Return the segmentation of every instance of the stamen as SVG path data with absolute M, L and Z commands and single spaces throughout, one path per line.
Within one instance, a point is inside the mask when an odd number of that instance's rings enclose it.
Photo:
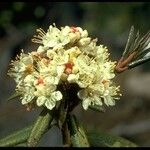
M 72 69 L 74 65 L 74 63 L 73 62 L 69 62 L 65 64 L 65 73 L 68 74 L 72 73 Z
M 46 32 L 41 28 L 40 28 L 35 31 L 40 32 L 38 33 L 44 36 L 46 35 Z
M 43 42 L 42 41 L 35 38 L 34 37 L 31 41 L 35 43 L 43 44 Z
M 32 40 L 32 42 L 37 43 L 43 44 L 42 43 L 43 38 L 46 34 L 46 32 L 42 29 L 40 28 L 36 30 L 38 33 L 38 35 L 34 35 L 33 37 L 34 37 Z

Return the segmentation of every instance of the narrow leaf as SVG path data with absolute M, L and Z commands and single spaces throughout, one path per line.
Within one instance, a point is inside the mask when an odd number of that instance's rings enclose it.
M 71 143 L 73 147 L 88 147 L 90 146 L 86 135 L 84 130 L 80 123 L 78 122 L 77 121 L 75 117 L 76 116 L 71 116 L 71 114 L 68 118 L 68 125 L 70 133 L 71 139 Z
M 118 136 L 113 135 L 100 131 L 92 131 L 94 132 L 90 132 L 87 134 L 88 136 L 89 141 L 91 146 L 94 147 L 136 147 L 138 146 L 134 143 L 128 140 Z
M 25 143 L 21 143 L 15 146 L 16 147 L 26 147 L 27 145 L 26 141 Z
M 21 94 L 16 92 L 15 93 L 11 95 L 8 99 L 5 100 L 9 101 L 12 100 L 20 96 L 21 96 Z
M 134 41 L 134 44 L 131 45 L 133 45 L 130 51 L 131 54 L 133 51 L 136 51 L 137 53 L 135 57 L 136 61 L 138 56 L 139 57 L 141 54 L 141 52 L 142 54 L 144 50 L 145 52 L 147 48 L 148 50 L 148 46 L 150 42 L 150 32 L 146 33 L 140 40 L 139 38 Z
M 139 43 L 139 30 L 136 35 L 136 36 L 132 42 L 134 43 L 131 43 L 131 46 L 129 50 L 129 54 L 130 53 L 134 52 L 138 47 L 139 45 L 138 41 Z
M 142 37 L 140 41 L 139 39 L 138 47 L 137 50 L 138 48 L 138 53 L 145 50 L 148 45 L 150 41 L 150 33 L 148 32 L 149 33 L 145 34 L 146 35 Z
M 148 40 L 147 38 L 147 42 L 146 40 L 142 47 L 141 49 L 142 50 L 138 52 L 136 56 L 136 60 L 145 56 L 142 54 L 145 54 L 149 52 L 150 46 L 150 37 Z
M 27 144 L 29 147 L 33 147 L 37 145 L 40 140 L 45 132 L 46 132 L 51 123 L 53 119 L 52 115 L 51 114 L 48 109 L 44 108 L 44 109 L 39 116 L 35 124 L 34 125 L 34 126 L 29 137 Z
M 14 146 L 18 144 L 26 142 L 27 138 L 28 138 L 31 131 L 33 127 L 33 125 L 31 125 L 27 127 L 15 132 L 10 135 L 9 135 L 4 138 L 0 140 L 0 147 L 9 147 Z
M 144 57 L 135 61 L 131 62 L 128 66 L 129 69 L 136 67 L 149 61 L 150 61 L 150 56 L 146 56 L 148 57 Z
M 125 49 L 122 55 L 123 57 L 128 53 L 130 45 L 131 45 L 134 35 L 134 26 L 132 26 L 130 30 L 128 38 Z
M 146 57 L 147 54 L 150 53 L 150 49 L 147 49 L 141 52 L 136 56 L 136 60 L 138 60 L 142 58 Z
M 122 55 L 123 58 L 130 56 L 133 52 L 137 52 L 136 53 L 133 59 L 131 60 L 134 61 L 138 59 L 136 58 L 140 59 L 138 58 L 143 55 L 143 51 L 145 54 L 146 52 L 149 48 L 150 38 L 150 31 L 145 34 L 142 38 L 138 37 L 140 36 L 139 31 L 136 33 L 136 36 L 134 32 L 134 27 L 132 26 L 130 31 L 129 34 L 129 35 L 125 49 Z

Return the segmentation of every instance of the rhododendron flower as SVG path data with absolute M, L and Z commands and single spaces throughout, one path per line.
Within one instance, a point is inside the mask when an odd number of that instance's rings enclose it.
M 33 42 L 41 44 L 40 45 L 37 50 L 27 54 L 22 53 L 18 56 L 16 61 L 12 61 L 12 68 L 10 69 L 8 74 L 15 79 L 17 85 L 16 87 L 16 91 L 21 94 L 22 103 L 23 105 L 30 104 L 35 104 L 40 107 L 42 106 L 46 107 L 51 110 L 56 106 L 57 102 L 62 100 L 64 98 L 64 90 L 59 89 L 60 85 L 69 86 L 69 84 L 74 84 L 78 85 L 79 89 L 77 93 L 78 98 L 81 100 L 83 108 L 87 110 L 90 105 L 102 106 L 104 104 L 111 106 L 115 105 L 115 100 L 119 98 L 119 86 L 116 86 L 112 80 L 115 77 L 114 70 L 116 63 L 109 60 L 109 56 L 108 49 L 102 45 L 97 45 L 97 39 L 93 39 L 90 37 L 88 37 L 88 32 L 79 27 L 72 27 L 66 26 L 59 29 L 55 26 L 51 25 L 46 33 L 43 29 L 37 29 L 38 35 L 33 37 Z M 72 100 L 70 97 L 70 101 Z

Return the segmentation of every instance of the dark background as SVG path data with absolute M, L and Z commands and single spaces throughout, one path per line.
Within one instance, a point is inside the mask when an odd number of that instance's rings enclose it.
M 127 2 L 129 3 L 109 2 L 58 2 L 32 3 L 20 2 L 2 3 L 1 1 L 0 6 L 0 138 L 14 131 L 14 130 L 19 129 L 28 125 L 38 117 L 39 109 L 27 113 L 25 109 L 21 104 L 19 100 L 8 102 L 6 100 L 13 92 L 15 88 L 14 80 L 7 76 L 7 72 L 9 68 L 10 60 L 15 58 L 15 57 L 23 48 L 25 52 L 30 52 L 36 49 L 38 45 L 31 42 L 31 38 L 35 34 L 35 30 L 40 27 L 47 31 L 49 25 L 56 23 L 56 26 L 59 27 L 67 25 L 72 26 L 78 26 L 88 30 L 89 34 L 92 38 L 98 38 L 98 44 L 102 44 L 108 47 L 112 61 L 118 60 L 125 46 L 131 25 L 134 25 L 137 30 L 138 28 L 142 35 L 148 31 L 150 27 L 150 3 L 142 2 Z M 150 146 L 150 69 L 149 68 L 150 62 L 128 71 L 117 76 L 116 79 L 117 84 L 121 86 L 121 91 L 123 95 L 114 107 L 108 107 L 105 113 L 100 113 L 89 111 L 91 110 L 85 111 L 79 106 L 75 111 L 87 130 L 103 130 L 109 133 L 122 136 L 135 142 L 141 146 Z M 56 128 L 54 128 L 44 136 L 40 144 L 42 146 L 61 146 L 60 132 Z

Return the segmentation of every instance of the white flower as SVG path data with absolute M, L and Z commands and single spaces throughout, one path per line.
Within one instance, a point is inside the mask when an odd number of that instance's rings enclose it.
M 47 51 L 48 49 L 49 51 L 49 47 L 41 46 L 39 46 L 37 50 L 37 53 L 43 53 Z
M 24 105 L 31 102 L 35 97 L 34 92 L 35 92 L 35 88 L 32 86 L 25 86 L 23 87 L 18 89 L 19 92 L 22 93 L 22 98 L 21 96 L 22 101 L 21 101 L 23 105 Z
M 97 85 L 92 85 L 86 88 L 79 91 L 78 93 L 78 97 L 83 100 L 82 103 L 84 109 L 86 110 L 90 105 L 95 105 L 100 106 L 104 103 L 101 102 L 105 101 L 104 102 L 107 106 L 111 106 L 115 105 L 115 99 L 116 99 L 118 98 L 114 96 L 117 96 L 117 89 L 111 86 L 106 88 L 103 84 L 95 84 Z M 111 89 L 112 88 L 114 89 Z
M 104 93 L 103 97 L 104 99 L 105 104 L 108 106 L 110 105 L 111 106 L 115 105 L 115 102 L 111 96 L 109 90 L 106 90 Z
M 35 90 L 34 95 L 38 97 L 42 95 L 43 96 L 48 96 L 53 92 L 56 90 L 56 85 L 52 85 L 46 84 L 47 85 L 43 84 L 38 84 L 40 85 L 36 85 L 36 92 Z
M 87 56 L 81 55 L 76 59 L 75 63 L 74 61 L 74 66 L 76 69 L 77 70 L 76 73 L 72 74 L 69 75 L 67 81 L 68 79 L 68 82 L 72 83 L 76 83 L 82 88 L 84 88 L 91 84 L 93 81 L 94 83 L 95 77 L 95 73 L 94 75 L 96 65 L 92 66 L 92 62 L 91 61 Z
M 56 54 L 57 56 L 57 53 L 51 49 L 52 50 L 47 50 L 47 57 L 51 59 L 53 59 Z
M 78 85 L 79 89 L 77 94 L 82 103 L 83 108 L 87 110 L 90 105 L 102 106 L 104 104 L 108 106 L 112 106 L 115 105 L 115 101 L 118 97 L 119 87 L 115 86 L 112 80 L 115 76 L 114 72 L 115 64 L 116 62 L 109 61 L 109 56 L 108 49 L 102 45 L 97 45 L 97 39 L 92 39 L 88 36 L 88 32 L 80 27 L 72 27 L 66 26 L 59 29 L 55 26 L 50 25 L 50 26 L 46 33 L 43 29 L 37 29 L 38 35 L 33 37 L 33 42 L 42 44 L 37 48 L 37 51 L 34 51 L 28 54 L 21 53 L 17 60 L 12 62 L 12 67 L 9 72 L 9 75 L 14 78 L 17 84 L 16 90 L 22 94 L 21 99 L 23 105 L 30 103 L 31 104 L 33 103 L 40 107 L 43 106 L 51 110 L 55 107 L 58 101 L 62 100 L 64 94 L 68 94 L 70 91 L 65 87 L 69 84 L 75 85 L 74 84 Z M 59 87 L 62 87 L 66 89 L 66 93 L 63 93 L 64 90 Z
M 44 105 L 47 99 L 45 96 L 41 96 L 37 98 L 36 102 L 38 106 L 40 106 Z
M 81 35 L 81 38 L 85 38 L 88 37 L 88 33 L 87 30 L 83 30 L 81 27 L 77 27 L 77 31 L 78 29 Z
M 56 91 L 52 93 L 50 94 L 52 95 L 46 96 L 42 96 L 38 97 L 37 101 L 36 102 L 38 106 L 40 106 L 44 105 L 49 109 L 51 109 L 49 110 L 53 109 L 54 106 L 55 108 L 56 102 L 56 101 L 60 101 L 62 98 L 63 97 L 60 91 Z
M 24 80 L 25 85 L 30 85 L 34 84 L 35 78 L 32 74 L 28 75 L 27 75 Z
M 43 35 L 43 45 L 47 47 L 53 47 L 57 45 L 58 43 L 59 45 L 59 41 L 60 31 L 58 28 L 51 26 L 50 26 L 48 30 L 48 31 L 44 37 Z
M 115 63 L 107 62 L 102 66 L 103 70 L 102 68 L 103 71 L 102 72 L 104 75 L 103 74 L 104 78 L 105 79 L 108 80 L 106 79 L 111 79 L 115 77 L 115 75 L 113 69 L 115 65 L 113 64 Z
M 85 110 L 87 110 L 90 105 L 96 105 L 101 106 L 102 104 L 102 100 L 98 93 L 95 92 L 95 94 L 92 90 L 91 92 L 90 89 L 82 89 L 84 90 L 80 90 L 78 93 L 79 98 L 83 100 L 82 105 Z
M 87 37 L 89 38 L 82 38 L 81 41 L 80 39 L 78 43 L 79 45 L 80 46 L 84 46 L 90 44 L 91 38 Z
M 72 44 L 79 41 L 80 40 L 79 44 L 84 45 L 88 43 L 89 43 L 90 38 L 88 38 L 88 34 L 87 30 L 83 30 L 82 28 L 78 27 L 71 27 L 67 26 L 63 27 L 59 30 L 54 24 L 54 26 L 50 25 L 49 30 L 48 28 L 47 33 L 45 33 L 42 29 L 38 29 L 37 32 L 38 32 L 38 36 L 35 35 L 33 39 L 32 40 L 33 42 L 42 44 L 43 46 L 38 48 L 38 52 L 43 52 L 46 50 L 42 47 L 51 48 L 64 47 L 65 45 Z M 83 37 L 83 41 L 82 39 Z
M 33 59 L 30 55 L 24 54 L 23 50 L 21 54 L 19 55 L 21 56 L 17 56 L 17 60 L 13 61 L 12 60 L 11 66 L 12 64 L 12 68 L 9 70 L 8 75 L 9 75 L 14 78 L 17 84 L 21 82 L 25 76 L 33 72 L 34 68 L 33 67 Z

